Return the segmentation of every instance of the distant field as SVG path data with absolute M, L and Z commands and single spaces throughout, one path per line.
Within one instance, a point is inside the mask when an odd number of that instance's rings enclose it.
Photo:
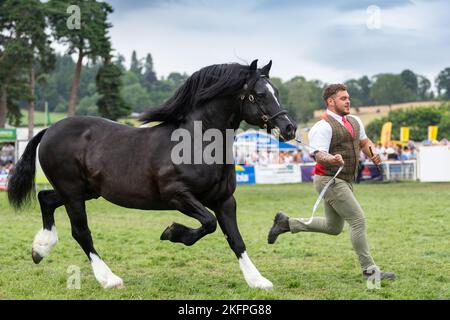
M 34 125 L 37 127 L 41 127 L 45 125 L 46 121 L 45 112 L 36 111 L 34 115 Z M 67 113 L 57 113 L 51 112 L 50 115 L 51 124 L 55 123 L 67 117 Z M 134 118 L 125 118 L 118 121 L 121 123 L 127 124 L 129 125 L 138 126 L 139 122 Z M 28 114 L 26 111 L 22 110 L 22 116 L 23 114 L 21 125 L 22 127 L 26 127 L 28 124 Z
M 350 113 L 359 116 L 365 126 L 374 120 L 380 118 L 387 116 L 389 112 L 402 109 L 410 109 L 432 107 L 436 107 L 442 104 L 442 101 L 418 101 L 416 102 L 408 102 L 389 105 L 378 105 L 359 107 L 358 109 L 354 108 L 351 108 Z M 312 125 L 323 116 L 325 109 L 324 109 L 314 111 L 314 121 L 310 121 Z
M 45 112 L 36 111 L 34 114 L 34 125 L 37 127 L 41 127 L 45 125 L 46 118 L 45 116 Z M 67 113 L 56 113 L 52 112 L 51 111 L 50 116 L 51 123 L 54 123 L 58 121 L 67 117 Z M 28 114 L 26 111 L 22 110 L 22 116 L 23 114 L 21 125 L 22 127 L 26 127 L 28 124 Z
M 160 233 L 174 221 L 193 227 L 198 226 L 197 222 L 177 212 L 150 212 L 131 210 L 115 206 L 103 200 L 90 201 L 87 205 L 90 225 L 96 248 L 114 272 L 124 279 L 125 289 L 103 290 L 96 281 L 84 253 L 72 238 L 67 215 L 61 207 L 56 213 L 56 223 L 60 240 L 49 256 L 38 265 L 34 265 L 30 256 L 31 243 L 36 232 L 41 226 L 41 217 L 37 206 L 20 213 L 14 213 L 7 204 L 5 193 L 0 193 L 0 299 L 223 299 L 227 300 L 252 299 L 450 299 L 450 248 L 448 244 L 450 229 L 450 183 L 421 183 L 369 184 L 355 185 L 355 192 L 366 212 L 369 242 L 376 262 L 383 268 L 397 273 L 398 281 L 383 283 L 381 289 L 369 290 L 361 278 L 357 259 L 350 245 L 348 226 L 340 236 L 305 233 L 281 235 L 275 245 L 268 245 L 265 240 L 275 212 L 282 210 L 293 216 L 309 217 L 316 195 L 310 183 L 270 186 L 266 185 L 239 186 L 236 194 L 238 203 L 238 221 L 250 257 L 263 275 L 273 282 L 275 287 L 273 291 L 252 290 L 246 285 L 236 260 L 219 228 L 214 234 L 207 236 L 191 247 L 159 240 Z M 81 270 L 81 290 L 67 289 L 68 266 L 79 266 Z

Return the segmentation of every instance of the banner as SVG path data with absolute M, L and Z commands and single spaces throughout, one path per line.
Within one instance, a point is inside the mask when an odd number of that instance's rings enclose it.
M 253 166 L 235 165 L 236 176 L 236 180 L 237 184 L 255 184 L 255 167 Z
M 313 177 L 312 172 L 315 166 L 315 163 L 311 163 L 313 164 L 303 164 L 300 166 L 301 174 L 301 178 L 302 182 L 311 182 L 313 181 Z
M 410 129 L 409 127 L 401 127 L 400 132 L 400 141 L 403 142 L 407 142 L 409 141 Z
M 436 141 L 437 140 L 438 130 L 438 126 L 428 126 L 428 140 L 432 141 Z
M 0 191 L 5 191 L 7 190 L 8 174 L 0 172 Z
M 17 140 L 16 139 L 16 129 L 10 129 L 0 128 L 0 141 L 4 140 L 9 141 Z
M 390 144 L 391 140 L 392 122 L 386 122 L 383 126 L 382 128 L 380 140 L 381 140 L 381 144 L 385 147 L 388 147 Z
M 255 166 L 255 177 L 256 183 L 268 184 L 287 183 L 293 183 L 302 182 L 300 168 L 300 164 L 274 164 L 266 166 Z

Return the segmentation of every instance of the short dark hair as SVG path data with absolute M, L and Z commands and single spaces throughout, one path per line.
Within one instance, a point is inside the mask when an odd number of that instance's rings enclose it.
M 346 91 L 347 89 L 346 85 L 342 84 L 332 84 L 330 85 L 329 85 L 324 89 L 323 96 L 322 96 L 325 103 L 326 106 L 327 104 L 327 99 L 335 94 L 340 91 Z

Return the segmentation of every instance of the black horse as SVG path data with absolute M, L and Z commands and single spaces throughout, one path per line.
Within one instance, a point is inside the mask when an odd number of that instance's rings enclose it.
M 237 129 L 242 120 L 262 128 L 277 129 L 284 140 L 293 139 L 297 127 L 289 118 L 278 101 L 278 91 L 268 78 L 272 62 L 258 70 L 256 60 L 249 66 L 237 64 L 212 65 L 195 72 L 162 106 L 145 112 L 139 119 L 145 123 L 160 122 L 157 126 L 134 128 L 100 118 L 90 117 L 74 117 L 65 119 L 38 133 L 28 144 L 9 181 L 8 194 L 10 203 L 16 208 L 21 208 L 33 196 L 36 152 L 39 143 L 39 158 L 42 169 L 55 190 L 39 191 L 38 198 L 42 213 L 43 227 L 35 236 L 32 249 L 33 262 L 39 263 L 58 241 L 53 213 L 57 207 L 64 205 L 70 219 L 73 236 L 89 258 L 95 277 L 104 288 L 123 286 L 123 281 L 111 271 L 95 250 L 88 224 L 84 201 L 100 197 L 121 206 L 146 210 L 177 210 L 201 222 L 201 227 L 194 229 L 175 223 L 168 227 L 161 235 L 161 239 L 191 245 L 204 236 L 214 232 L 218 222 L 238 260 L 245 279 L 250 287 L 270 289 L 273 284 L 261 275 L 247 255 L 245 246 L 236 222 L 236 202 L 233 196 L 236 187 L 235 166 L 224 158 L 231 153 L 232 145 L 223 145 L 223 161 L 210 164 L 174 163 L 172 151 L 177 144 L 173 139 L 173 134 L 178 128 L 193 134 L 196 121 L 201 121 L 203 131 L 214 128 L 225 136 L 227 129 Z M 205 148 L 205 140 L 199 145 Z M 197 142 L 191 137 L 194 147 Z M 191 153 L 189 160 L 195 158 Z M 208 209 L 214 210 L 215 216 Z

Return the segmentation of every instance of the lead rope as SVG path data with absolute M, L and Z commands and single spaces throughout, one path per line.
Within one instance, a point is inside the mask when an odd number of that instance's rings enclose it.
M 305 222 L 302 222 L 307 225 L 308 225 L 312 223 L 315 213 L 320 202 L 324 196 L 325 193 L 329 187 L 335 180 L 335 179 L 345 166 L 339 166 L 338 170 L 334 176 L 329 180 L 320 193 L 313 207 L 312 214 L 310 218 Z M 295 139 L 299 144 L 311 150 L 315 150 L 310 146 L 309 145 L 302 143 L 299 139 Z M 325 151 L 320 151 L 323 152 Z

